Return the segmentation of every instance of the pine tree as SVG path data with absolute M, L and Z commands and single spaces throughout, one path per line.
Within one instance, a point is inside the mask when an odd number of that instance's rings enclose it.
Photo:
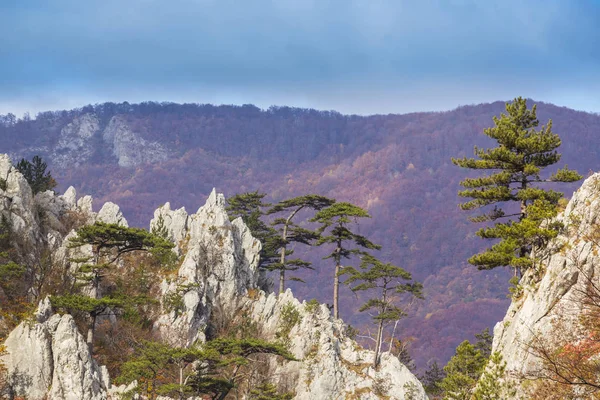
M 290 352 L 281 344 L 253 338 L 244 339 L 226 338 L 217 338 L 198 347 L 184 348 L 174 347 L 158 342 L 143 342 L 137 349 L 135 357 L 122 364 L 122 373 L 116 381 L 125 385 L 137 379 L 138 385 L 133 391 L 153 399 L 160 395 L 176 395 L 180 399 L 202 396 L 209 396 L 213 399 L 223 400 L 234 387 L 238 386 L 247 374 L 242 369 L 246 367 L 252 367 L 252 356 L 258 354 L 267 354 L 280 357 L 291 362 L 296 360 Z M 284 400 L 291 397 L 282 396 L 273 398 Z
M 445 372 L 439 365 L 437 361 L 433 361 L 420 379 L 422 381 L 425 391 L 429 395 L 433 398 L 437 398 L 442 393 L 442 389 L 438 386 L 441 382 L 446 376 Z
M 479 379 L 477 386 L 473 394 L 473 400 L 486 400 L 509 399 L 514 398 L 516 391 L 510 381 L 506 381 L 506 363 L 499 352 L 495 352 L 489 357 L 489 361 L 483 373 Z
M 525 99 L 520 97 L 505 105 L 507 113 L 493 119 L 495 126 L 483 130 L 485 134 L 497 142 L 499 146 L 488 149 L 474 148 L 475 158 L 451 159 L 454 164 L 464 168 L 490 171 L 489 174 L 475 178 L 466 178 L 461 183 L 465 190 L 458 192 L 460 196 L 473 199 L 459 205 L 464 211 L 494 205 L 492 209 L 470 219 L 475 222 L 497 221 L 494 226 L 482 228 L 476 234 L 484 239 L 501 240 L 483 252 L 470 257 L 469 262 L 481 269 L 490 269 L 501 266 L 509 266 L 514 268 L 516 277 L 532 265 L 531 254 L 533 248 L 542 245 L 557 235 L 559 227 L 556 223 L 543 223 L 556 215 L 556 207 L 563 193 L 540 188 L 539 184 L 554 182 L 573 182 L 583 178 L 578 173 L 565 167 L 546 178 L 541 177 L 542 170 L 558 162 L 562 156 L 555 150 L 562 144 L 558 135 L 552 132 L 552 120 L 538 130 L 539 122 L 536 115 L 536 105 L 529 111 Z M 520 204 L 518 208 L 510 205 L 511 202 Z
M 353 255 L 366 255 L 365 251 L 360 249 L 380 249 L 381 246 L 373 243 L 363 236 L 352 232 L 347 226 L 355 221 L 359 218 L 370 218 L 368 212 L 361 208 L 350 203 L 344 202 L 340 202 L 332 205 L 319 211 L 310 221 L 320 223 L 321 225 L 317 232 L 321 235 L 317 242 L 317 245 L 331 244 L 335 245 L 334 250 L 327 256 L 323 259 L 333 259 L 335 263 L 333 290 L 333 308 L 334 318 L 339 318 L 339 292 L 340 274 L 342 267 L 342 259 L 349 259 Z M 323 235 L 325 231 L 329 231 L 329 235 Z M 355 248 L 350 247 L 353 243 Z
M 46 171 L 47 167 L 47 163 L 42 160 L 42 158 L 36 155 L 33 158 L 31 162 L 23 158 L 17 164 L 15 168 L 21 172 L 31 187 L 33 194 L 50 190 L 57 186 L 56 182 L 49 172 Z
M 279 236 L 276 230 L 265 223 L 261 218 L 267 213 L 262 210 L 271 206 L 271 204 L 262 201 L 267 194 L 254 191 L 234 195 L 227 200 L 228 205 L 226 209 L 231 220 L 241 217 L 253 236 L 261 242 L 262 246 L 260 254 L 259 268 L 269 270 L 272 265 L 278 262 L 279 258 L 277 251 L 279 247 Z
M 485 328 L 481 333 L 474 335 L 477 340 L 474 346 L 476 350 L 480 351 L 486 358 L 490 357 L 492 351 L 493 337 L 490 333 L 489 328 Z
M 164 258 L 165 253 L 170 253 L 174 245 L 169 240 L 151 233 L 143 229 L 126 227 L 116 224 L 110 224 L 98 222 L 92 225 L 86 225 L 77 230 L 77 235 L 69 239 L 68 248 L 78 248 L 85 245 L 91 245 L 92 256 L 79 259 L 71 259 L 70 261 L 80 264 L 76 274 L 79 283 L 89 287 L 92 297 L 75 294 L 53 297 L 53 305 L 58 308 L 66 309 L 72 312 L 77 310 L 89 314 L 89 323 L 87 335 L 87 342 L 91 354 L 93 350 L 94 336 L 97 317 L 116 307 L 120 308 L 133 304 L 134 299 L 119 299 L 108 296 L 101 296 L 100 286 L 110 268 L 125 254 L 137 251 L 149 252 L 160 258 Z
M 378 297 L 370 298 L 360 307 L 359 312 L 370 311 L 372 318 L 377 327 L 376 345 L 373 363 L 374 369 L 378 366 L 381 349 L 384 326 L 390 322 L 399 320 L 407 314 L 397 304 L 400 295 L 408 294 L 422 299 L 422 284 L 413 282 L 407 282 L 412 280 L 411 274 L 402 268 L 388 263 L 383 263 L 371 255 L 366 254 L 361 257 L 360 271 L 349 266 L 342 269 L 341 274 L 349 275 L 345 283 L 349 285 L 354 285 L 351 289 L 355 292 L 367 290 L 378 292 Z
M 300 259 L 287 259 L 287 257 L 293 254 L 293 250 L 288 249 L 288 245 L 295 243 L 301 243 L 307 245 L 311 245 L 314 240 L 318 239 L 318 233 L 301 227 L 293 221 L 294 217 L 302 210 L 307 209 L 318 211 L 333 204 L 336 201 L 319 195 L 311 194 L 282 201 L 273 206 L 267 213 L 272 214 L 287 213 L 284 218 L 278 218 L 274 220 L 272 225 L 276 227 L 279 234 L 279 249 L 280 258 L 279 263 L 271 264 L 270 269 L 279 271 L 279 293 L 283 293 L 285 289 L 286 271 L 293 271 L 303 268 L 311 268 L 311 263 Z M 292 280 L 301 280 L 293 276 Z
M 466 340 L 457 347 L 455 354 L 444 368 L 446 376 L 438 386 L 444 391 L 444 400 L 470 400 L 478 380 L 482 373 L 488 359 L 468 341 Z

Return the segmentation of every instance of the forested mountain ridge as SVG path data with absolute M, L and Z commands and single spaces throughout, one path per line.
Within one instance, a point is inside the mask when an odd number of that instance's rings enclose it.
M 138 105 L 108 103 L 69 111 L 41 113 L 34 119 L 1 118 L 0 135 L 3 145 L 2 151 L 10 153 L 14 159 L 40 154 L 48 161 L 61 191 L 70 184 L 102 201 L 110 200 L 120 204 L 126 217 L 135 225 L 141 225 L 158 205 L 173 199 L 193 210 L 214 186 L 228 195 L 257 189 L 266 192 L 273 201 L 300 194 L 316 193 L 355 203 L 368 209 L 373 218 L 361 225 L 361 232 L 383 246 L 386 258 L 404 267 L 424 283 L 426 300 L 415 307 L 401 325 L 402 337 L 415 337 L 411 350 L 420 365 L 435 357 L 445 363 L 459 342 L 501 319 L 507 306 L 508 273 L 503 271 L 479 272 L 464 261 L 484 245 L 474 235 L 475 228 L 456 206 L 458 183 L 466 174 L 451 164 L 450 157 L 470 156 L 474 145 L 486 147 L 489 143 L 481 131 L 492 124 L 492 116 L 504 112 L 504 102 L 467 106 L 443 113 L 418 113 L 403 115 L 345 116 L 338 113 L 280 107 L 262 110 L 252 106 L 209 106 L 145 103 Z M 538 117 L 544 123 L 552 117 L 555 131 L 562 137 L 563 162 L 583 173 L 598 169 L 600 116 L 541 103 L 538 108 Z M 332 271 L 320 267 L 319 256 L 314 255 L 317 273 L 304 277 L 312 284 L 295 286 L 294 292 L 301 297 L 328 301 L 318 283 L 326 280 Z M 356 325 L 362 324 L 356 310 L 358 303 L 348 289 L 342 292 L 342 317 Z M 565 189 L 567 197 L 578 184 L 574 184 Z

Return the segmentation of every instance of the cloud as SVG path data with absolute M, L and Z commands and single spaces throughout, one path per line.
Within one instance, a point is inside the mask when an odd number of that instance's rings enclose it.
M 248 102 L 270 104 L 286 100 L 289 104 L 333 108 L 348 112 L 369 113 L 385 99 L 381 111 L 411 111 L 406 95 L 427 109 L 452 108 L 471 95 L 474 102 L 509 98 L 518 95 L 535 97 L 550 93 L 557 99 L 566 91 L 585 97 L 585 87 L 600 80 L 600 4 L 596 1 L 519 1 L 431 0 L 415 1 L 309 0 L 248 1 L 216 0 L 184 0 L 167 2 L 155 0 L 56 1 L 7 1 L 0 4 L 0 112 L 9 111 L 11 103 L 20 107 L 61 104 L 59 98 L 98 100 L 149 100 Z M 365 98 L 348 98 L 351 94 Z

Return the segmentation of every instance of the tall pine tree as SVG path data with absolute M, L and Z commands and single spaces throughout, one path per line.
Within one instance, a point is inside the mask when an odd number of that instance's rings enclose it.
M 370 218 L 368 212 L 358 206 L 345 202 L 340 202 L 332 205 L 319 211 L 310 221 L 322 224 L 318 230 L 321 235 L 317 242 L 317 245 L 331 244 L 335 246 L 333 250 L 325 259 L 333 259 L 335 263 L 333 293 L 333 312 L 335 318 L 339 318 L 339 294 L 340 274 L 342 267 L 342 259 L 348 259 L 353 255 L 366 255 L 364 249 L 380 249 L 380 246 L 370 241 L 365 237 L 351 231 L 347 226 L 355 222 L 360 218 Z M 328 235 L 323 235 L 326 231 L 330 231 Z
M 422 299 L 422 284 L 415 282 L 410 282 L 412 278 L 411 274 L 402 268 L 391 264 L 382 262 L 371 255 L 365 254 L 362 258 L 359 270 L 349 266 L 342 269 L 342 274 L 348 274 L 349 276 L 345 283 L 352 286 L 353 292 L 369 290 L 377 292 L 376 296 L 369 299 L 360 307 L 359 312 L 367 311 L 371 312 L 372 318 L 377 326 L 376 344 L 373 365 L 374 369 L 378 366 L 381 349 L 384 326 L 390 322 L 396 321 L 406 315 L 403 309 L 398 306 L 399 295 L 408 294 Z
M 313 194 L 309 194 L 282 201 L 273 206 L 268 212 L 268 214 L 277 214 L 286 213 L 283 217 L 277 218 L 273 221 L 273 225 L 279 233 L 279 249 L 280 258 L 279 263 L 275 263 L 271 265 L 271 270 L 275 270 L 279 271 L 279 293 L 283 293 L 285 289 L 286 271 L 294 271 L 300 268 L 311 268 L 311 263 L 297 258 L 295 259 L 288 259 L 287 257 L 293 254 L 293 250 L 288 249 L 288 245 L 294 243 L 300 243 L 309 245 L 319 237 L 318 233 L 304 228 L 295 223 L 294 219 L 301 210 L 309 209 L 318 211 L 333 204 L 336 201 L 323 196 Z M 295 280 L 300 280 L 297 278 L 291 278 Z
M 517 276 L 532 265 L 531 253 L 533 248 L 544 244 L 558 234 L 559 225 L 551 223 L 543 223 L 556 215 L 557 204 L 563 193 L 541 188 L 539 184 L 555 182 L 573 182 L 583 178 L 578 173 L 565 167 L 544 178 L 541 173 L 545 168 L 558 162 L 562 156 L 555 150 L 562 144 L 558 135 L 552 132 L 552 121 L 536 130 L 539 124 L 536 114 L 536 105 L 528 109 L 525 99 L 520 97 L 505 105 L 507 113 L 493 119 L 494 126 L 484 130 L 484 134 L 495 140 L 499 146 L 493 148 L 485 149 L 475 147 L 475 158 L 453 158 L 452 163 L 463 168 L 489 171 L 489 173 L 476 178 L 466 178 L 461 183 L 465 190 L 458 192 L 460 196 L 472 199 L 459 205 L 464 211 L 494 205 L 493 209 L 486 211 L 470 220 L 475 222 L 498 221 L 492 226 L 483 227 L 476 234 L 485 239 L 500 240 L 485 251 L 470 257 L 469 262 L 481 269 L 490 269 L 501 266 L 513 267 Z

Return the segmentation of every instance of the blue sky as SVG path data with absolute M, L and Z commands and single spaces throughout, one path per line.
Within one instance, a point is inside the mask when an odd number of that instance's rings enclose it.
M 520 95 L 587 111 L 600 112 L 600 0 L 495 1 L 455 0 L 386 1 L 382 0 L 85 0 L 0 0 L 0 113 L 59 109 L 106 101 L 163 101 L 237 104 L 252 103 L 264 108 L 273 104 L 328 109 L 360 114 L 444 110 L 460 105 L 509 99 Z

